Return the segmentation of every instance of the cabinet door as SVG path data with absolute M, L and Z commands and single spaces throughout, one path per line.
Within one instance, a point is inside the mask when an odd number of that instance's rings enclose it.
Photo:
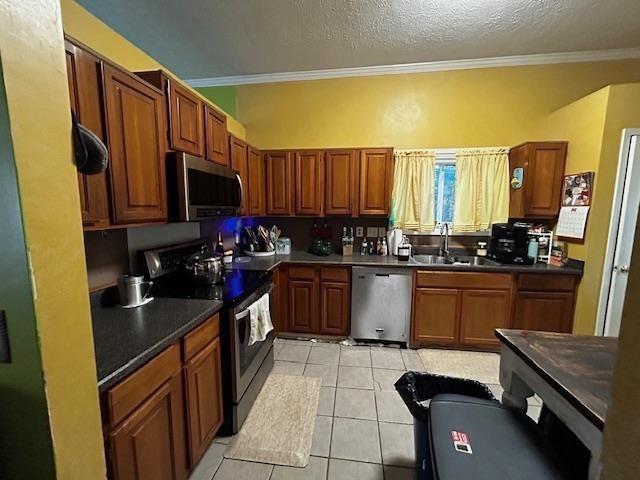
M 230 153 L 231 161 L 231 168 L 235 170 L 239 173 L 241 179 L 243 196 L 242 201 L 240 214 L 244 216 L 248 214 L 248 206 L 250 203 L 250 198 L 251 194 L 249 186 L 249 176 L 247 152 L 247 145 L 241 140 L 233 136 L 229 136 Z
M 67 71 L 71 108 L 75 114 L 78 121 L 104 141 L 104 126 L 102 105 L 101 101 L 102 87 L 100 76 L 100 60 L 91 54 L 68 42 L 65 42 Z M 110 222 L 108 191 L 106 172 L 94 175 L 85 175 L 78 173 L 78 180 L 83 226 L 99 228 L 108 226 Z
M 354 212 L 353 208 L 354 202 L 354 193 L 355 151 L 351 150 L 331 150 L 325 152 L 325 213 L 328 215 L 352 215 Z
M 322 152 L 318 151 L 302 151 L 294 153 L 295 161 L 295 211 L 296 215 L 318 215 L 322 214 L 323 208 L 323 197 L 324 181 Z
M 419 288 L 414 290 L 414 299 L 412 319 L 412 338 L 414 342 L 453 343 L 457 341 L 459 324 L 461 296 L 460 290 L 452 289 Z
M 205 139 L 206 159 L 222 165 L 229 166 L 230 161 L 228 153 L 227 130 L 227 117 L 205 103 L 204 107 L 205 123 Z
M 152 394 L 143 404 L 131 413 L 110 435 L 112 458 L 112 468 L 114 480 L 184 480 L 187 476 L 187 456 L 185 440 L 184 410 L 182 388 L 182 383 L 179 375 L 173 377 Z
M 320 287 L 320 333 L 330 335 L 347 335 L 349 332 L 350 308 L 350 290 L 349 285 L 345 283 L 327 282 L 321 282 Z
M 291 153 L 286 151 L 274 151 L 265 153 L 266 179 L 266 205 L 267 215 L 293 215 L 293 163 L 291 159 Z
M 169 107 L 170 137 L 171 148 L 180 151 L 203 157 L 204 149 L 203 124 L 202 120 L 203 116 L 203 104 L 199 99 L 173 80 L 169 80 L 168 85 Z
M 393 174 L 393 163 L 391 150 L 387 149 L 369 149 L 360 151 L 359 180 L 359 215 L 388 215 L 389 211 Z
M 161 93 L 143 83 L 133 76 L 105 63 L 103 73 L 106 112 L 107 116 L 111 187 L 114 222 L 118 224 L 166 221 L 167 217 L 165 171 L 165 152 L 163 110 L 163 97 Z
M 288 330 L 292 332 L 305 333 L 318 333 L 318 319 L 317 306 L 318 300 L 317 289 L 315 280 L 289 280 L 288 285 L 288 297 L 289 301 L 288 322 Z
M 561 201 L 566 152 L 566 142 L 552 142 L 548 143 L 532 143 L 527 146 L 527 164 L 525 176 L 525 215 L 533 217 L 553 217 L 558 215 Z
M 266 213 L 265 198 L 265 170 L 264 161 L 259 150 L 253 147 L 247 146 L 248 158 L 249 192 L 250 190 L 248 214 L 255 216 L 264 216 Z
M 574 292 L 526 292 L 522 291 L 517 294 L 514 328 L 518 329 L 556 332 L 567 333 L 571 333 L 573 324 L 574 300 Z
M 496 328 L 511 328 L 511 290 L 463 290 L 462 295 L 462 304 L 460 328 L 460 343 L 468 345 L 491 346 L 497 346 L 499 342 L 494 333 Z
M 219 338 L 216 338 L 185 364 L 186 397 L 189 441 L 189 450 L 192 467 L 195 466 L 206 450 L 223 421 L 220 344 Z

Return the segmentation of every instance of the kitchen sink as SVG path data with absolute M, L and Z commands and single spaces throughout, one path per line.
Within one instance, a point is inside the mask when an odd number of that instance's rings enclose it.
M 471 256 L 449 256 L 449 257 L 434 255 L 414 255 L 412 258 L 414 263 L 426 265 L 450 265 L 473 266 L 498 266 L 501 264 L 485 257 Z

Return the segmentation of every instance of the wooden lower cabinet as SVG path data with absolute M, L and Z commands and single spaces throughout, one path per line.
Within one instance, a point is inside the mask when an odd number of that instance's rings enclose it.
M 418 288 L 414 291 L 412 340 L 419 342 L 455 343 L 458 337 L 458 321 L 460 313 L 460 291 L 456 289 Z
M 499 273 L 440 272 L 420 271 L 416 273 L 412 317 L 412 343 L 421 344 L 456 345 L 468 347 L 496 347 L 499 343 L 493 331 L 497 328 L 508 328 L 511 324 L 512 276 Z M 486 288 L 477 288 L 482 284 Z
M 113 480 L 184 480 L 187 476 L 187 454 L 186 450 L 182 382 L 180 376 L 176 375 L 166 382 L 124 420 L 110 435 L 112 454 Z
M 186 480 L 189 470 L 195 467 L 213 439 L 223 421 L 221 350 L 219 335 L 219 316 L 215 315 L 185 335 L 180 343 L 173 344 L 105 393 L 102 400 L 104 424 L 110 458 L 109 478 L 116 480 Z
M 349 331 L 350 295 L 349 285 L 345 283 L 327 282 L 320 283 L 320 331 L 325 334 L 342 335 L 348 335 Z
M 496 328 L 509 328 L 511 323 L 511 290 L 466 290 L 461 292 L 461 316 L 459 334 L 459 340 L 461 344 L 466 345 L 495 346 L 499 343 L 494 334 Z
M 316 280 L 289 280 L 288 284 L 289 310 L 289 331 L 299 333 L 313 333 L 318 332 L 317 297 L 318 299 Z
M 514 328 L 518 329 L 570 333 L 572 330 L 575 296 L 574 292 L 545 292 L 521 291 L 517 293 L 516 304 L 516 310 L 514 322 Z
M 287 311 L 280 313 L 287 318 L 283 322 L 284 327 L 282 331 L 297 333 L 339 336 L 345 336 L 349 334 L 350 319 L 350 269 L 342 267 L 289 266 L 287 279 L 280 278 L 281 282 L 287 281 L 286 298 Z M 285 294 L 281 284 L 281 292 Z
M 223 418 L 221 367 L 221 350 L 219 338 L 215 338 L 197 354 L 187 362 L 184 368 L 186 399 L 188 422 L 189 449 L 191 465 L 195 465 L 205 452 L 216 433 L 222 424 Z

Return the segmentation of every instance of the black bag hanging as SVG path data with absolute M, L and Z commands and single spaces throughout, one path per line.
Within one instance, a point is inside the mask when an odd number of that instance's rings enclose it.
M 79 123 L 74 112 L 72 110 L 72 131 L 74 158 L 78 172 L 88 175 L 94 175 L 105 171 L 108 164 L 108 151 L 101 139 L 88 129 Z

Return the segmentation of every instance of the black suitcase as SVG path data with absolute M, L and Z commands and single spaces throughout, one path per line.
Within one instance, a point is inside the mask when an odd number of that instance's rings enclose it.
M 511 480 L 558 480 L 565 479 L 554 456 L 545 443 L 535 423 L 523 413 L 501 405 L 494 401 L 453 394 L 439 394 L 432 399 L 429 406 L 429 443 L 433 480 L 494 480 L 498 479 Z

